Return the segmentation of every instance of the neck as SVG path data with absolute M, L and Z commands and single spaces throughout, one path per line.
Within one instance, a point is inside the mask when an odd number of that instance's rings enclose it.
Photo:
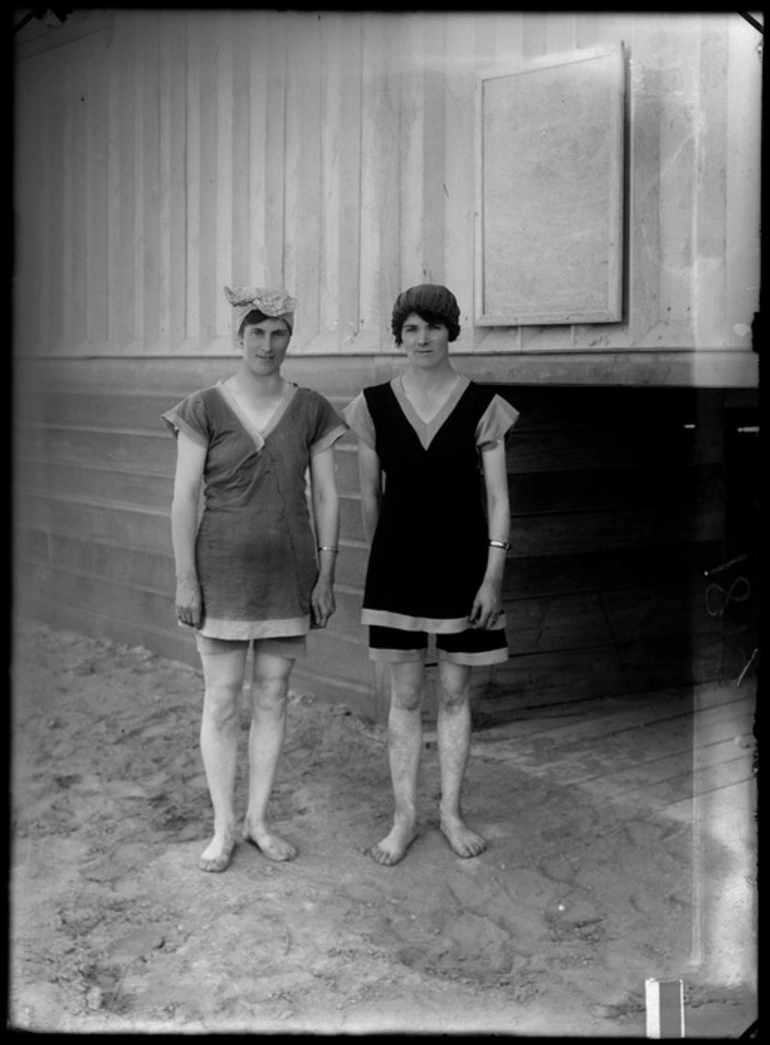
M 285 382 L 280 372 L 262 376 L 256 375 L 246 364 L 242 364 L 234 376 L 236 384 L 244 393 L 253 397 L 267 399 L 276 397 L 282 393 Z
M 448 357 L 439 366 L 428 368 L 416 367 L 410 365 L 402 376 L 412 388 L 426 391 L 444 386 L 458 376 Z

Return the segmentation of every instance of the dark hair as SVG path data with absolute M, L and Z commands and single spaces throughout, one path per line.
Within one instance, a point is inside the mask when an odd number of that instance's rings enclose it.
M 258 308 L 254 308 L 244 316 L 238 329 L 238 335 L 241 339 L 243 335 L 243 330 L 250 326 L 255 326 L 259 323 L 264 323 L 265 320 L 275 320 L 280 319 L 284 322 L 290 335 L 291 328 L 282 316 L 265 316 Z
M 410 314 L 415 313 L 425 322 L 442 324 L 448 329 L 448 342 L 456 340 L 460 332 L 460 311 L 455 297 L 445 286 L 437 284 L 423 284 L 407 289 L 399 295 L 394 305 L 391 323 L 391 329 L 397 345 L 403 344 L 401 334 L 404 321 Z
M 449 343 L 455 340 L 459 331 L 455 331 L 446 316 L 440 314 L 420 307 L 415 307 L 400 319 L 395 337 L 396 345 L 402 345 L 402 330 L 405 322 L 409 315 L 414 314 L 418 315 L 424 322 L 431 324 L 440 324 L 447 328 L 449 334 L 448 339 Z

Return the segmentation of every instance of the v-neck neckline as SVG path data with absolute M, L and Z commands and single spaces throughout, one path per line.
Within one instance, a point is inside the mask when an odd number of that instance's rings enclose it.
M 286 411 L 297 390 L 297 385 L 293 383 L 288 383 L 286 388 L 266 424 L 260 428 L 257 424 L 255 419 L 248 411 L 224 380 L 220 380 L 215 386 L 253 440 L 258 450 L 262 449 L 270 433 L 276 428 Z
M 426 422 L 421 418 L 406 393 L 400 376 L 395 377 L 389 384 L 403 413 L 417 435 L 423 448 L 427 450 L 438 432 L 451 414 L 470 383 L 469 379 L 463 375 L 459 374 L 456 381 L 440 408 L 430 421 Z

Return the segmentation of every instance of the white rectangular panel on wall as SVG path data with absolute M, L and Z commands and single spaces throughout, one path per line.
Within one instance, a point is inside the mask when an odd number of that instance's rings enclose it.
M 477 79 L 477 130 L 476 285 L 477 323 L 484 325 L 562 324 L 616 322 L 622 320 L 624 68 L 623 47 L 618 45 L 580 50 L 522 64 L 485 70 Z

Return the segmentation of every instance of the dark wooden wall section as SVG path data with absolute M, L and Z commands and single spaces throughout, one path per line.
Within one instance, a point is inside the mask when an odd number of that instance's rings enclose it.
M 175 577 L 169 518 L 176 449 L 159 415 L 189 393 L 230 374 L 238 363 L 232 358 L 157 358 L 48 360 L 43 364 L 19 364 L 14 393 L 14 609 L 58 628 L 71 629 L 133 645 L 141 645 L 170 658 L 199 666 L 192 636 L 177 626 L 174 608 Z M 348 435 L 338 455 L 344 537 L 337 574 L 337 611 L 327 631 L 310 633 L 308 661 L 299 661 L 293 676 L 294 688 L 346 703 L 368 718 L 378 716 L 371 670 L 359 617 L 367 553 L 361 530 L 355 441 Z M 319 369 L 316 360 L 295 360 L 285 364 L 286 375 L 327 394 L 341 409 L 364 384 L 383 379 L 376 360 L 341 369 L 335 359 L 330 379 L 313 382 L 304 371 Z
M 716 677 L 721 669 L 721 622 L 705 613 L 703 571 L 726 558 L 725 446 L 729 391 L 684 389 L 498 386 L 522 414 L 508 445 L 513 544 L 506 569 L 505 600 L 511 656 L 509 664 L 476 672 L 476 725 L 513 717 L 519 708 L 637 692 Z M 169 517 L 176 446 L 160 422 L 160 413 L 191 391 L 230 373 L 234 361 L 206 359 L 48 361 L 43 369 L 30 368 L 16 388 L 14 437 L 15 609 L 54 625 L 147 647 L 168 657 L 197 664 L 193 642 L 174 622 L 174 574 Z M 365 717 L 383 717 L 384 701 L 366 654 L 366 637 L 359 615 L 367 553 L 360 516 L 355 442 L 349 435 L 338 445 L 338 477 L 342 500 L 342 536 L 337 579 L 338 610 L 328 631 L 311 635 L 309 660 L 296 666 L 294 687 L 347 703 Z M 361 386 L 389 377 L 388 363 L 375 360 L 342 368 L 305 359 L 292 362 L 288 375 L 322 391 L 341 407 Z
M 730 424 L 727 406 L 735 394 L 719 390 L 584 388 L 507 387 L 503 393 L 522 413 L 509 439 L 507 453 L 512 514 L 511 548 L 505 573 L 504 597 L 511 657 L 508 663 L 477 673 L 475 711 L 477 726 L 510 717 L 524 706 L 552 705 L 686 684 L 717 677 L 722 669 L 722 621 L 706 613 L 704 572 L 725 559 L 725 436 Z

